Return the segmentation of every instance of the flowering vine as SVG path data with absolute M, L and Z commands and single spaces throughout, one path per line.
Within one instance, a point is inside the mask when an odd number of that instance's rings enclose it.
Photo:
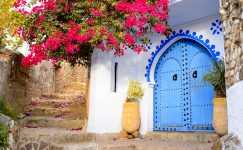
M 34 65 L 42 61 L 51 59 L 54 63 L 65 60 L 73 64 L 81 64 L 85 65 L 89 63 L 89 60 L 94 48 L 98 48 L 105 52 L 113 51 L 115 55 L 122 56 L 127 48 L 131 48 L 134 52 L 139 53 L 145 50 L 144 44 L 149 41 L 148 33 L 155 32 L 162 34 L 168 34 L 170 29 L 167 23 L 168 15 L 168 0 L 86 0 L 36 0 L 36 2 L 27 3 L 26 0 L 18 0 L 13 4 L 18 12 L 25 16 L 25 21 L 24 26 L 17 30 L 18 34 L 30 45 L 30 54 L 23 59 L 22 63 L 26 66 Z M 28 12 L 26 7 L 29 7 Z

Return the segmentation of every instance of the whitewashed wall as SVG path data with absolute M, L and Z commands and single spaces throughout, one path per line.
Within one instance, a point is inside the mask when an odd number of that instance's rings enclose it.
M 157 35 L 151 35 L 152 42 L 151 49 L 146 52 L 139 54 L 134 53 L 128 50 L 123 57 L 114 57 L 112 53 L 104 53 L 99 51 L 99 50 L 94 53 L 92 57 L 91 80 L 91 92 L 89 116 L 88 127 L 88 132 L 95 133 L 106 133 L 121 132 L 121 119 L 122 115 L 123 103 L 126 98 L 126 91 L 128 87 L 128 83 L 129 79 L 141 80 L 144 90 L 145 88 L 145 94 L 140 104 L 141 118 L 142 121 L 140 131 L 143 134 L 153 130 L 153 84 L 154 86 L 153 78 L 153 74 L 156 62 L 160 57 L 162 53 L 166 50 L 166 48 L 162 49 L 155 59 L 155 61 L 151 69 L 151 81 L 147 83 L 145 76 L 146 71 L 146 67 L 148 64 L 148 60 L 151 56 L 151 52 L 156 51 L 156 46 L 160 46 L 160 41 L 166 37 L 155 34 Z M 190 33 L 195 32 L 199 35 L 203 35 L 203 39 L 209 39 L 211 46 L 213 43 L 216 47 L 215 49 L 220 52 L 221 56 L 224 56 L 224 48 L 223 37 L 222 33 L 213 35 L 210 29 L 212 26 L 212 22 L 216 22 L 216 19 L 220 19 L 220 15 L 216 15 L 208 17 L 199 19 L 186 24 L 180 25 L 173 27 L 173 30 L 177 32 L 181 29 L 184 31 L 189 30 Z M 118 61 L 118 67 L 117 92 L 112 92 L 113 83 L 114 77 L 114 63 Z M 173 43 L 174 42 L 169 42 L 168 46 Z
M 228 132 L 237 135 L 239 139 L 243 142 L 243 113 L 241 113 L 243 110 L 243 81 L 242 81 L 235 84 L 228 89 L 227 90 L 227 97 L 228 115 Z M 243 143 L 241 143 L 242 145 L 243 148 Z

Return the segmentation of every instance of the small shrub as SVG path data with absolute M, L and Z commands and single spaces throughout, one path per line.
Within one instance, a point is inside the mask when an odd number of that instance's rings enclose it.
M 225 76 L 225 66 L 223 61 L 219 62 L 218 63 L 213 61 L 214 63 L 214 70 L 210 72 L 205 75 L 204 75 L 203 79 L 206 81 L 207 81 L 212 85 L 214 86 L 216 97 L 226 97 L 226 93 Z
M 144 94 L 144 90 L 141 86 L 141 83 L 139 81 L 131 80 L 129 83 L 129 87 L 127 93 L 127 101 L 130 102 L 135 102 L 141 100 L 141 98 L 142 98 Z
M 1 124 L 0 125 L 0 149 L 3 150 L 7 149 L 9 147 L 8 140 L 8 128 Z
M 8 116 L 14 120 L 17 120 L 18 119 L 18 115 L 11 106 L 11 105 L 7 103 L 6 99 L 4 97 L 0 97 L 0 113 L 4 114 L 4 115 Z

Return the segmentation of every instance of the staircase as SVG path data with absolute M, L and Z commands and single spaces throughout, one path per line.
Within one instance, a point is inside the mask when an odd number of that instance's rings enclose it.
M 152 132 L 145 135 L 140 139 L 130 140 L 119 140 L 119 133 L 115 134 L 100 134 L 102 135 L 86 133 L 86 111 L 85 102 L 81 94 L 69 95 L 71 94 L 56 94 L 49 96 L 45 96 L 41 98 L 32 100 L 29 105 L 29 109 L 26 113 L 27 117 L 21 120 L 20 121 L 21 128 L 20 128 L 18 136 L 17 150 L 221 150 L 221 145 L 219 136 L 214 133 L 204 133 L 200 132 L 190 133 L 168 132 Z
M 23 150 L 41 150 L 48 149 L 51 144 L 57 142 L 78 142 L 83 141 L 82 139 L 85 133 L 86 129 L 86 106 L 85 101 L 82 94 L 54 94 L 56 95 L 44 96 L 42 98 L 34 99 L 31 101 L 28 107 L 28 111 L 26 113 L 26 117 L 19 121 L 20 129 L 18 135 L 18 149 Z
M 195 145 L 202 143 L 205 147 L 203 148 L 209 149 L 209 147 L 206 146 L 209 146 L 210 145 L 210 149 L 217 150 L 221 150 L 221 142 L 220 138 L 216 133 L 202 132 L 190 132 L 192 133 L 186 132 L 153 132 L 146 134 L 143 138 L 152 140 L 167 141 L 174 142 L 179 143 L 177 142 L 191 143 L 192 147 L 195 143 Z
M 94 143 L 84 143 L 76 144 L 72 143 L 66 144 L 61 144 L 53 145 L 49 148 L 52 150 L 211 150 L 212 148 L 211 144 L 207 143 L 185 142 L 173 142 L 169 141 L 165 142 L 166 141 L 152 140 L 153 141 L 147 140 L 131 140 L 127 141 L 114 141 L 110 142 Z
M 88 139 L 91 141 L 76 142 L 76 143 L 72 142 L 53 144 L 50 147 L 51 150 L 221 150 L 221 148 L 219 136 L 213 133 L 187 133 L 167 132 L 152 132 L 144 135 L 142 139 L 128 140 L 117 140 L 113 134 L 113 138 L 105 138 L 108 136 L 104 136 L 99 138 Z M 95 135 L 91 135 L 90 137 L 95 137 Z

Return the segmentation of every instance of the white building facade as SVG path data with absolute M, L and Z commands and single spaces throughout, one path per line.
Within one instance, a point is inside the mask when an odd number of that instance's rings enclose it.
M 137 54 L 128 50 L 125 52 L 125 56 L 120 57 L 116 57 L 111 53 L 106 53 L 96 50 L 92 56 L 90 101 L 88 127 L 88 132 L 95 133 L 116 133 L 122 130 L 121 124 L 122 116 L 123 104 L 126 99 L 128 84 L 129 80 L 140 80 L 145 91 L 145 93 L 140 103 L 141 122 L 140 133 L 143 134 L 156 130 L 163 130 L 188 131 L 181 128 L 156 128 L 156 105 L 155 101 L 157 96 L 155 91 L 158 84 L 156 73 L 158 70 L 158 64 L 169 51 L 176 44 L 183 44 L 183 41 L 187 41 L 196 45 L 207 51 L 211 58 L 218 60 L 224 57 L 224 41 L 222 31 L 222 23 L 220 19 L 221 17 L 219 13 L 219 4 L 218 0 L 183 0 L 181 1 L 174 1 L 170 6 L 170 18 L 169 23 L 171 24 L 173 31 L 171 35 L 167 37 L 156 34 L 150 35 L 151 39 L 150 43 L 146 45 L 147 51 Z M 180 78 L 179 74 L 175 74 L 172 81 Z M 182 126 L 187 123 L 186 118 L 184 122 L 182 116 Z M 174 67 L 173 65 L 170 67 L 170 62 L 167 67 L 169 69 Z M 210 104 L 205 104 L 205 109 L 212 107 L 206 107 Z M 205 127 L 209 133 L 211 130 L 207 127 Z M 193 108 L 189 106 L 189 109 L 193 112 Z M 190 60 L 194 55 L 192 56 L 187 56 Z M 200 112 L 195 117 L 200 117 Z M 200 62 L 203 64 L 207 64 L 207 62 Z M 199 76 L 196 70 L 196 77 Z M 196 128 L 200 130 L 205 128 Z M 166 114 L 170 114 L 169 110 Z M 160 111 L 166 111 L 165 109 Z M 185 103 L 183 107 L 187 104 Z M 176 110 L 181 111 L 181 109 Z M 201 120 L 196 120 L 200 122 Z M 168 87 L 169 85 L 164 86 Z M 187 88 L 182 89 L 186 90 Z

